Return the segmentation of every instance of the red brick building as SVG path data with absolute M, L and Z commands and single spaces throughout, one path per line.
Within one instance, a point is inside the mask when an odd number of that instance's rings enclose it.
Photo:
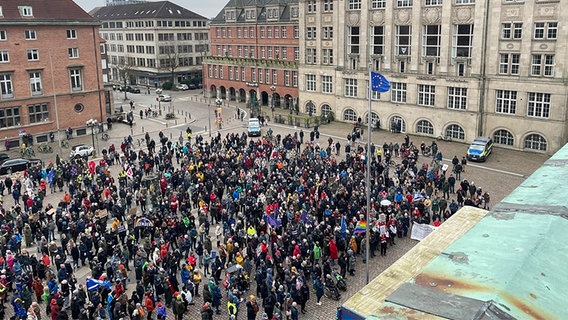
M 298 23 L 299 13 L 297 0 L 282 1 L 260 0 L 253 1 L 245 0 L 231 0 L 210 23 L 210 54 L 204 61 L 204 82 L 205 94 L 211 98 L 219 98 L 233 101 L 246 102 L 253 107 L 255 99 L 264 113 L 262 106 L 289 108 L 296 105 L 298 94 L 299 28 Z M 259 110 L 252 109 L 253 116 Z
M 85 134 L 86 121 L 92 118 L 101 121 L 106 120 L 105 103 L 108 99 L 105 94 L 102 78 L 102 72 L 99 31 L 99 22 L 88 14 L 71 0 L 0 0 L 0 138 L 8 138 L 14 146 L 20 143 L 20 136 L 24 133 L 33 135 L 35 142 L 45 141 L 49 132 L 77 127 L 76 134 Z

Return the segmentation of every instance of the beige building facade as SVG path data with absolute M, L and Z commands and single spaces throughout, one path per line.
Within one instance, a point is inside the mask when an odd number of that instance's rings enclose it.
M 520 0 L 388 0 L 307 0 L 300 2 L 300 66 L 299 70 L 300 110 L 307 113 L 311 107 L 316 114 L 333 112 L 338 121 L 355 122 L 360 118 L 366 124 L 369 107 L 368 92 L 369 70 L 383 74 L 392 84 L 389 93 L 371 93 L 371 111 L 372 125 L 384 129 L 432 138 L 449 135 L 453 140 L 468 143 L 478 136 L 489 136 L 501 147 L 550 153 L 558 150 L 567 140 L 567 88 L 565 84 L 568 35 L 567 17 L 561 14 L 568 6 L 560 1 Z

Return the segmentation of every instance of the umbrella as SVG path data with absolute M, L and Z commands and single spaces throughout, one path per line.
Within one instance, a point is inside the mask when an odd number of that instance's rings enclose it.
M 387 199 L 383 199 L 383 201 L 382 199 L 380 203 L 381 205 L 382 206 L 387 206 L 391 205 L 391 201 Z
M 47 211 L 47 215 L 52 215 L 56 212 L 56 208 L 51 208 L 51 209 Z

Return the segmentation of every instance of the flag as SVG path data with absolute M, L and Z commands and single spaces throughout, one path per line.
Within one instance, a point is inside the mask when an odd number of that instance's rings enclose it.
M 345 220 L 345 216 L 342 215 L 341 220 L 341 230 L 340 228 L 341 234 L 344 238 L 345 237 L 347 229 L 347 225 Z
M 98 280 L 94 279 L 87 279 L 87 287 L 88 291 L 92 291 L 97 290 L 100 286 L 104 286 L 108 288 L 109 290 L 111 289 L 111 285 L 109 281 Z
M 271 215 L 268 215 L 268 214 L 264 216 L 266 216 L 266 220 L 265 220 L 270 226 L 274 228 L 278 228 L 281 227 L 281 221 L 280 221 L 276 218 Z
M 53 184 L 54 173 L 54 169 L 52 168 L 47 175 L 48 179 L 48 182 L 51 184 Z
M 356 226 L 355 230 L 352 232 L 355 234 L 361 233 L 365 233 L 367 229 L 367 225 L 366 221 L 359 221 Z
M 381 92 L 386 92 L 390 89 L 391 85 L 389 81 L 382 75 L 380 73 L 372 72 L 370 73 L 371 81 L 371 89 L 372 91 Z

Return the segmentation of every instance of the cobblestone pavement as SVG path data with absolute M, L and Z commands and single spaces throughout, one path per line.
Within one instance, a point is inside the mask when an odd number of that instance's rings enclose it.
M 549 156 L 505 149 L 495 148 L 493 155 L 483 164 L 468 164 L 462 177 L 474 182 L 491 194 L 491 205 L 500 201 L 546 160 Z M 194 135 L 200 133 L 208 137 L 208 120 L 211 110 L 204 99 L 195 94 L 176 96 L 173 92 L 174 106 L 178 111 L 178 120 L 154 119 L 139 119 L 136 112 L 136 124 L 132 129 L 122 124 L 116 124 L 109 133 L 111 138 L 105 142 L 96 139 L 95 143 L 100 150 L 113 143 L 118 146 L 125 137 L 132 134 L 135 139 L 142 138 L 145 132 L 150 132 L 151 136 L 157 136 L 158 131 L 162 131 L 174 139 L 188 126 L 192 127 Z M 346 278 L 348 289 L 337 302 L 323 297 L 321 306 L 315 305 L 315 296 L 313 292 L 307 306 L 307 314 L 300 315 L 300 319 L 315 319 L 328 320 L 335 319 L 336 309 L 346 300 L 365 285 L 365 266 L 359 257 L 355 276 Z M 397 239 L 396 245 L 389 248 L 387 257 L 378 256 L 370 260 L 369 271 L 371 280 L 389 266 L 417 243 L 409 238 Z M 345 138 L 352 128 L 352 124 L 335 123 L 320 126 L 320 144 L 326 144 L 329 136 L 340 140 L 342 145 L 345 145 Z M 453 156 L 462 157 L 467 149 L 467 144 L 452 142 L 438 142 L 446 163 L 450 163 Z M 242 132 L 246 130 L 245 122 L 238 121 L 230 114 L 236 110 L 233 105 L 225 110 L 227 119 L 224 128 L 220 130 L 223 135 L 228 132 Z M 372 132 L 372 141 L 379 146 L 386 142 L 402 142 L 405 134 L 394 134 L 383 130 Z M 272 128 L 276 133 L 285 134 L 301 130 L 306 132 L 311 129 L 293 127 L 269 122 L 263 129 Z M 190 307 L 183 319 L 201 319 L 199 312 L 203 297 L 197 297 L 195 305 Z M 55 148 L 55 154 L 35 154 L 45 162 L 55 159 L 55 155 L 59 153 L 62 158 L 68 158 L 68 150 Z M 155 103 L 152 96 L 136 96 L 137 108 L 148 107 Z M 92 144 L 92 137 L 89 135 L 75 138 L 70 141 L 71 145 L 82 143 Z M 81 267 L 76 273 L 80 283 L 84 283 L 91 270 Z M 57 204 L 63 193 L 48 194 L 44 203 Z M 215 315 L 213 319 L 227 319 L 225 298 L 222 305 L 222 315 Z M 431 139 L 420 137 L 410 137 L 417 145 L 423 140 L 429 144 Z M 11 196 L 5 196 L 5 208 L 14 205 Z M 239 319 L 246 319 L 246 309 L 243 304 L 239 313 Z M 19 157 L 18 150 L 8 151 L 11 157 Z M 6 303 L 8 317 L 13 314 L 12 307 Z M 119 166 L 114 166 L 111 171 L 116 175 Z M 276 109 L 276 113 L 287 114 L 284 110 Z M 128 289 L 133 291 L 134 283 L 130 282 Z M 34 254 L 37 250 L 33 247 L 28 250 Z M 174 319 L 170 309 L 168 319 Z M 215 135 L 218 129 L 214 128 L 211 133 Z M 191 113 L 191 117 L 185 117 L 186 112 Z M 421 162 L 431 160 L 421 158 Z M 261 312 L 256 317 L 261 320 Z M 256 286 L 252 284 L 253 294 Z M 365 131 L 363 139 L 367 140 Z M 245 106 L 237 104 L 241 109 Z M 117 103 L 124 103 L 118 99 Z

